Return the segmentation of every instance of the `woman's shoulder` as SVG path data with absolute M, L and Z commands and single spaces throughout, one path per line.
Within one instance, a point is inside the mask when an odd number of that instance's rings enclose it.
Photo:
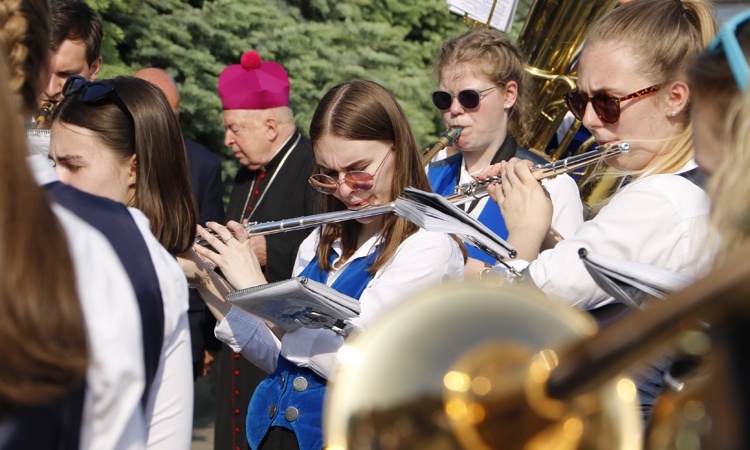
M 447 234 L 442 232 L 427 231 L 421 228 L 418 231 L 411 235 L 400 244 L 399 250 L 421 251 L 438 252 L 443 251 L 449 254 L 459 249 L 457 241 Z

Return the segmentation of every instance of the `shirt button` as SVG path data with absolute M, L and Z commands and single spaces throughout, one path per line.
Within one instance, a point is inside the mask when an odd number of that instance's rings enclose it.
M 238 415 L 239 415 L 241 411 L 239 410 L 241 409 L 235 409 L 235 414 Z
M 241 431 L 239 427 L 235 427 L 235 433 L 240 433 L 240 431 Z
M 256 189 L 253 193 L 255 196 L 260 195 L 260 191 Z
M 296 378 L 295 378 L 293 382 L 293 387 L 295 391 L 301 392 L 307 389 L 308 385 L 308 382 L 304 377 L 300 376 Z
M 285 382 L 285 375 L 283 373 L 280 376 L 280 380 L 282 385 L 282 387 Z
M 236 354 L 235 352 L 234 357 L 234 359 L 238 359 L 240 358 L 240 354 Z
M 240 395 L 240 391 L 239 390 L 235 390 L 234 392 L 235 396 L 239 396 Z
M 261 172 L 259 176 L 259 177 L 261 180 L 265 178 L 265 173 L 263 172 Z
M 235 370 L 234 372 L 235 376 L 239 376 L 240 375 L 240 371 L 239 370 Z
M 253 209 L 253 207 L 252 206 L 248 206 L 247 209 L 247 211 L 252 211 Z
M 276 412 L 276 408 L 277 409 L 275 404 L 272 404 L 269 409 L 269 418 L 273 418 Z
M 290 422 L 291 422 L 295 421 L 298 417 L 299 416 L 299 412 L 295 407 L 291 406 L 285 410 L 285 419 Z

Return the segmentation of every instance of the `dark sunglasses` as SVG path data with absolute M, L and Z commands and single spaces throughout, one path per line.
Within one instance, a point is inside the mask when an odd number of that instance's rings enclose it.
M 480 102 L 484 95 L 486 93 L 497 88 L 499 86 L 494 86 L 483 90 L 471 89 L 462 90 L 455 95 L 447 91 L 441 90 L 437 90 L 430 93 L 433 104 L 441 111 L 449 110 L 453 102 L 453 98 L 457 98 L 459 103 L 464 109 L 471 110 L 475 109 L 479 106 Z
M 308 180 L 311 186 L 317 191 L 323 194 L 332 195 L 336 193 L 341 184 L 345 184 L 354 191 L 366 191 L 373 188 L 375 181 L 375 177 L 391 153 L 393 149 L 391 148 L 381 162 L 373 174 L 359 170 L 347 172 L 344 175 L 343 180 L 338 180 L 328 175 L 322 174 L 314 174 Z
M 98 81 L 90 82 L 85 78 L 79 75 L 72 75 L 66 81 L 62 90 L 63 97 L 69 97 L 80 93 L 80 98 L 83 103 L 90 104 L 100 104 L 111 99 L 116 106 L 133 122 L 133 116 L 116 91 L 114 85 L 105 81 Z
M 564 94 L 563 97 L 566 102 L 569 109 L 577 120 L 582 122 L 588 102 L 591 101 L 592 106 L 598 117 L 603 121 L 611 124 L 617 122 L 620 116 L 620 102 L 630 99 L 642 97 L 658 91 L 660 84 L 657 84 L 619 98 L 605 93 L 598 93 L 591 97 L 586 94 L 574 89 Z
M 746 10 L 727 21 L 707 48 L 707 52 L 716 53 L 723 50 L 737 84 L 741 91 L 746 91 L 748 86 L 748 79 L 750 76 L 750 71 L 747 60 L 738 40 L 736 34 L 738 28 L 748 20 L 750 20 L 750 10 Z

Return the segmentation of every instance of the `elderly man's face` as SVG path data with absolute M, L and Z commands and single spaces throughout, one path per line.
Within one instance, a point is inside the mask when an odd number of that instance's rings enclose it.
M 223 110 L 223 125 L 225 129 L 225 139 L 224 144 L 232 149 L 234 155 L 241 164 L 251 170 L 258 170 L 272 159 L 274 155 L 265 118 L 266 114 L 264 110 Z

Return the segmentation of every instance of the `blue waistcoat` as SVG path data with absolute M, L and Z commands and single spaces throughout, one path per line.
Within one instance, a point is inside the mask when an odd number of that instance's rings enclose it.
M 430 164 L 427 172 L 430 185 L 433 191 L 443 196 L 454 194 L 454 188 L 458 184 L 463 157 L 460 152 L 445 159 L 434 162 Z M 502 239 L 507 239 L 509 233 L 497 203 L 489 199 L 478 217 L 478 221 L 486 226 Z M 531 160 L 538 164 L 546 162 L 542 158 L 519 146 L 511 136 L 507 136 L 503 144 L 493 157 L 492 164 L 515 157 Z M 467 252 L 469 257 L 492 264 L 496 263 L 495 259 L 473 245 L 466 243 Z
M 248 407 L 246 426 L 247 437 L 251 448 L 257 449 L 271 427 L 276 426 L 294 431 L 301 450 L 320 449 L 324 447 L 322 428 L 322 414 L 326 380 L 308 368 L 299 367 L 279 355 L 277 369 L 258 385 Z M 369 256 L 354 259 L 331 286 L 338 291 L 351 297 L 358 299 L 373 277 L 366 271 L 374 262 L 377 252 L 372 252 Z M 319 270 L 317 255 L 299 275 L 325 284 L 329 272 Z M 331 251 L 330 259 L 332 263 L 336 256 L 335 252 Z

